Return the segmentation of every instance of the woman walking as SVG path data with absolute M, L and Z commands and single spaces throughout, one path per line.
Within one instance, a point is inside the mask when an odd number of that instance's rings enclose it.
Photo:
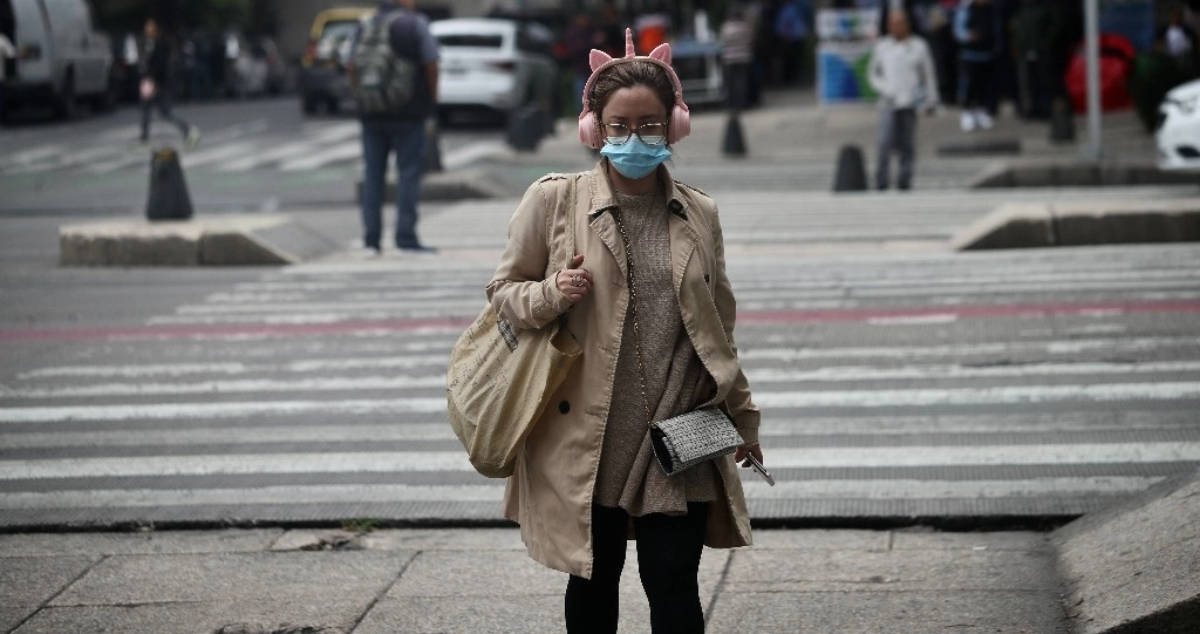
M 704 627 L 696 577 L 703 545 L 725 548 L 751 544 L 749 522 L 736 463 L 751 455 L 763 458 L 758 442 L 759 412 L 738 361 L 733 338 L 735 302 L 725 270 L 723 240 L 715 203 L 705 193 L 674 180 L 664 165 L 672 145 L 690 132 L 689 113 L 665 43 L 646 56 L 636 56 L 629 30 L 624 58 L 592 50 L 579 125 L 580 139 L 602 155 L 591 172 L 547 175 L 531 185 L 511 220 L 507 248 L 487 290 L 494 309 L 517 329 L 537 329 L 559 319 L 583 347 L 583 354 L 528 437 L 506 487 L 505 516 L 518 522 L 531 558 L 570 575 L 564 600 L 567 632 L 616 632 L 619 582 L 629 537 L 636 538 L 641 581 L 649 600 L 653 632 L 700 632 Z M 668 477 L 655 461 L 647 424 L 708 406 L 718 406 L 728 414 L 744 443 L 738 450 Z

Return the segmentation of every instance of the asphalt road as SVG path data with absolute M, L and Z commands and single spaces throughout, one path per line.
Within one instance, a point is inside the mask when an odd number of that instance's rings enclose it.
M 352 203 L 355 183 L 361 171 L 359 124 L 352 116 L 304 117 L 294 96 L 276 98 L 177 105 L 175 113 L 201 128 L 203 135 L 197 148 L 182 151 L 183 166 L 194 203 L 206 212 L 241 211 Z M 86 116 L 66 123 L 29 117 L 0 130 L 0 214 L 108 214 L 141 209 L 145 203 L 150 149 L 137 143 L 141 115 L 136 107 L 127 105 L 113 112 Z M 439 143 L 448 169 L 465 167 L 503 151 L 503 129 L 495 122 L 461 123 L 442 129 Z M 156 118 L 152 126 L 150 147 L 183 145 L 177 129 Z
M 784 213 L 755 193 L 723 193 L 730 272 L 739 301 L 738 342 L 763 418 L 767 463 L 780 482 L 774 489 L 743 476 L 753 515 L 761 521 L 847 525 L 918 518 L 1013 523 L 1070 517 L 1097 509 L 1200 464 L 1200 284 L 1195 276 L 1200 248 L 1192 244 L 948 253 L 936 241 L 981 211 L 955 203 L 963 194 L 799 198 L 785 206 L 808 213 Z M 515 200 L 423 207 L 422 236 L 443 249 L 434 257 L 386 253 L 382 260 L 360 261 L 350 248 L 356 229 L 351 208 L 306 212 L 302 217 L 344 242 L 348 249 L 325 260 L 290 268 L 169 271 L 55 269 L 52 218 L 0 218 L 5 250 L 0 318 L 0 522 L 10 527 L 74 524 L 328 521 L 363 516 L 404 523 L 498 521 L 502 485 L 473 473 L 444 420 L 443 372 L 451 344 L 484 301 L 482 290 L 504 239 L 503 225 Z M 817 225 L 841 227 L 834 241 L 815 238 Z

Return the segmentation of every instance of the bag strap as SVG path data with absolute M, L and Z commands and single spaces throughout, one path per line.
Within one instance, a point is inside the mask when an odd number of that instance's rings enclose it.
M 623 242 L 627 267 L 626 270 L 627 284 L 629 291 L 629 311 L 633 320 L 633 330 L 635 353 L 638 370 L 639 386 L 642 400 L 646 415 L 647 426 L 653 422 L 653 416 L 646 388 L 646 372 L 641 347 L 640 326 L 636 308 L 638 301 L 638 294 L 636 289 L 634 267 L 631 242 L 621 217 L 621 212 L 620 208 L 614 208 L 612 213 Z

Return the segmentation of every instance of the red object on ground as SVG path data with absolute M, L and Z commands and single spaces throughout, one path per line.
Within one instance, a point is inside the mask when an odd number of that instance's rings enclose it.
M 1102 111 L 1129 109 L 1133 104 L 1128 88 L 1128 82 L 1132 72 L 1136 51 L 1132 43 L 1124 36 L 1113 34 L 1101 34 L 1099 42 L 1100 54 L 1100 87 Z M 1076 112 L 1083 113 L 1087 108 L 1087 84 L 1085 46 L 1081 44 L 1072 58 L 1064 78 L 1068 95 Z

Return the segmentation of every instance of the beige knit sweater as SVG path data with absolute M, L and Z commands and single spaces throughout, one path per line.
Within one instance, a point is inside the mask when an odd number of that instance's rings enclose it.
M 616 198 L 632 248 L 638 302 L 636 308 L 638 318 L 647 396 L 656 421 L 693 410 L 712 396 L 715 386 L 697 355 L 682 324 L 680 309 L 672 285 L 667 207 L 660 194 L 630 195 L 617 193 Z M 686 514 L 688 502 L 716 501 L 721 485 L 712 462 L 703 463 L 673 477 L 666 477 L 655 460 L 649 438 L 639 375 L 631 310 L 626 317 L 593 501 L 602 506 L 622 508 L 634 517 L 652 513 Z

